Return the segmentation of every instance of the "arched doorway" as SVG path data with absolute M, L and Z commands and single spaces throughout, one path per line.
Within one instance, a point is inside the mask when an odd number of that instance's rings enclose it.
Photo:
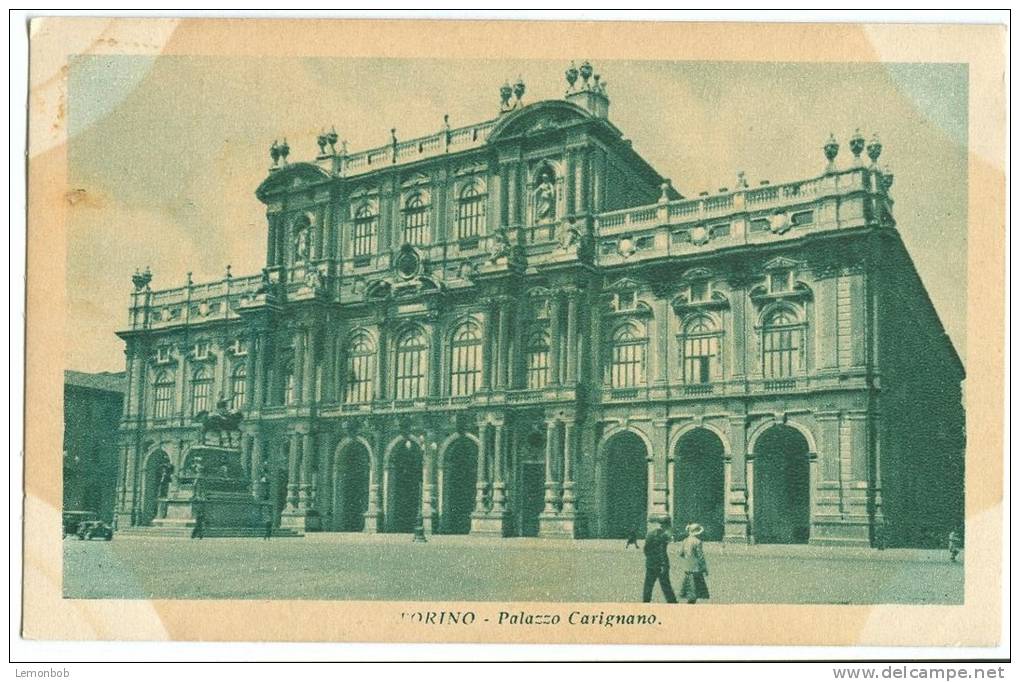
M 696 522 L 704 527 L 703 540 L 722 540 L 724 532 L 724 504 L 725 498 L 724 445 L 716 434 L 706 428 L 697 428 L 683 435 L 676 444 L 673 487 L 674 493 L 674 526 L 681 531 L 688 523 Z
M 169 482 L 169 477 L 172 467 L 170 457 L 162 450 L 157 450 L 149 454 L 145 463 L 143 491 L 140 525 L 149 525 L 157 515 L 160 496 L 166 495 L 166 489 Z
M 390 532 L 413 532 L 417 519 L 421 502 L 422 468 L 422 453 L 418 444 L 410 439 L 395 444 L 390 454 L 388 505 L 388 518 L 387 527 Z
M 635 529 L 639 535 L 644 535 L 647 528 L 648 469 L 647 465 L 648 453 L 643 440 L 632 432 L 626 431 L 612 437 L 604 444 L 605 460 L 605 523 L 603 535 L 609 538 L 626 538 Z
M 759 543 L 807 543 L 810 535 L 810 493 L 809 446 L 803 435 L 793 427 L 778 425 L 770 428 L 760 436 L 754 448 L 754 519 L 753 530 L 755 541 Z
M 337 456 L 336 477 L 336 497 L 334 505 L 334 525 L 337 530 L 345 532 L 361 532 L 364 528 L 365 520 L 364 513 L 368 510 L 370 471 L 370 454 L 367 447 L 359 441 L 351 441 L 341 449 Z
M 476 490 L 478 449 L 474 442 L 464 436 L 449 445 L 445 453 L 442 473 L 443 477 L 441 529 L 444 534 L 466 534 L 470 532 L 471 524 L 471 514 L 474 508 Z

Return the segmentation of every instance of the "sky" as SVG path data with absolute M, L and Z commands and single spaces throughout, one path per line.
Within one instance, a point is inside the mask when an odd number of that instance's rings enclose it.
M 67 369 L 114 372 L 124 368 L 123 343 L 113 333 L 126 325 L 132 274 L 136 268 L 152 267 L 154 289 L 182 286 L 191 271 L 196 284 L 222 278 L 228 263 L 236 276 L 258 273 L 265 261 L 265 214 L 253 191 L 266 176 L 271 141 L 288 138 L 291 162 L 314 158 L 317 133 L 334 125 L 352 152 L 389 143 L 391 127 L 402 140 L 440 131 L 445 113 L 454 128 L 497 116 L 501 83 L 523 77 L 526 103 L 562 97 L 566 85 L 563 74 L 570 61 L 244 58 L 155 56 L 83 56 L 72 59 L 68 85 L 69 178 L 78 200 L 70 209 L 68 228 Z M 640 153 L 686 197 L 735 185 L 737 171 L 745 172 L 752 186 L 764 179 L 777 183 L 816 177 L 826 165 L 821 147 L 832 132 L 842 144 L 837 164 L 850 165 L 849 139 L 858 127 L 868 139 L 877 132 L 884 147 L 880 163 L 896 174 L 892 192 L 898 228 L 951 340 L 966 363 L 967 66 L 950 64 L 786 64 L 615 60 L 593 63 L 607 85 L 611 102 L 609 117 Z

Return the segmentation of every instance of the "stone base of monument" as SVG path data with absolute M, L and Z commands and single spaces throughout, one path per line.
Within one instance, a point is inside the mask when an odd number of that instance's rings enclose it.
M 207 537 L 248 537 L 264 534 L 266 524 L 273 512 L 270 501 L 258 500 L 252 493 L 250 477 L 241 464 L 241 450 L 216 446 L 203 445 L 192 447 L 170 489 L 159 499 L 156 516 L 145 530 L 146 535 L 190 536 L 201 517 L 203 525 L 202 534 Z M 294 528 L 274 529 L 273 535 L 299 535 Z

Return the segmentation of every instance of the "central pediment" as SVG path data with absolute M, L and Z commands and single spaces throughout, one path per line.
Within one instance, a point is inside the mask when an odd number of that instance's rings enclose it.
M 502 138 L 507 138 L 553 130 L 571 125 L 575 123 L 594 118 L 591 114 L 584 109 L 569 102 L 558 100 L 549 100 L 532 104 L 507 114 L 498 122 L 488 136 L 488 143 L 495 142 Z

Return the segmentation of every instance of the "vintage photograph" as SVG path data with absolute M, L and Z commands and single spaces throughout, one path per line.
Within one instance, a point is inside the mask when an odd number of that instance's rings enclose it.
M 582 625 L 608 629 L 665 622 L 645 605 L 965 606 L 969 585 L 968 389 L 970 304 L 972 71 L 961 61 L 767 60 L 604 56 L 568 40 L 560 54 L 490 56 L 208 53 L 195 49 L 82 50 L 68 55 L 62 75 L 66 141 L 62 280 L 63 372 L 63 451 L 60 484 L 60 598 L 67 602 L 246 602 L 404 604 L 392 622 L 437 626 L 477 619 L 493 626 Z M 461 602 L 493 604 L 488 610 L 445 608 Z

